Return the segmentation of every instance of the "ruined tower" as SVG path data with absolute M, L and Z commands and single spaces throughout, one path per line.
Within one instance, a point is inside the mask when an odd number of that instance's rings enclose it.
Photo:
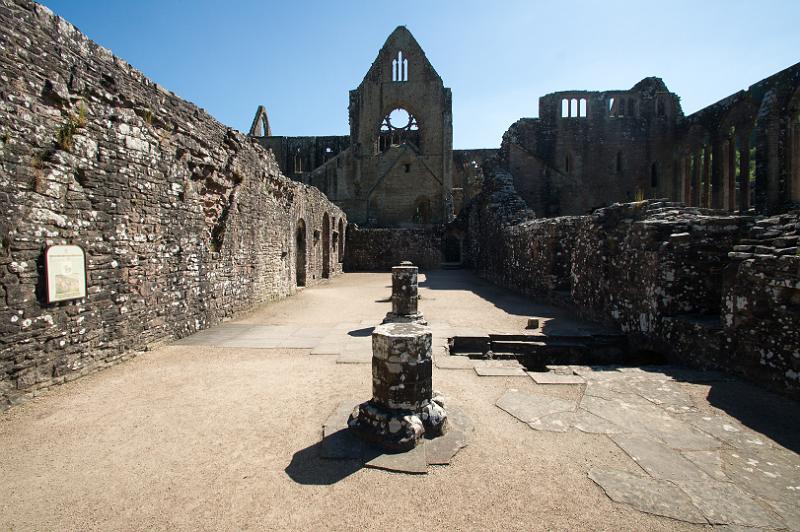
M 453 213 L 452 167 L 453 163 L 451 90 L 445 87 L 442 80 L 409 30 L 401 25 L 390 34 L 360 85 L 350 92 L 349 105 L 350 136 L 285 137 L 272 135 L 262 123 L 266 113 L 259 106 L 250 134 L 273 151 L 284 174 L 304 183 L 316 186 L 347 212 L 351 220 L 361 225 L 381 227 L 403 227 L 441 224 L 451 220 Z
M 350 93 L 349 117 L 354 165 L 353 181 L 355 194 L 348 209 L 356 218 L 377 226 L 398 226 L 412 224 L 436 224 L 446 222 L 452 213 L 451 180 L 452 150 L 452 114 L 451 93 L 426 57 L 424 52 L 407 28 L 399 26 L 388 38 L 359 87 Z

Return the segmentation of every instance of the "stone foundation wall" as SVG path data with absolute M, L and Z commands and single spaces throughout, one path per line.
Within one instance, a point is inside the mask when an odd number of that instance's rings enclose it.
M 658 351 L 685 363 L 737 372 L 745 377 L 794 396 L 800 395 L 800 261 L 797 251 L 800 213 L 754 222 L 753 218 L 657 200 L 614 205 L 585 216 L 531 220 L 513 189 L 504 185 L 508 176 L 496 171 L 485 191 L 469 206 L 462 222 L 468 225 L 469 262 L 481 276 L 508 288 L 573 306 L 581 316 L 611 324 L 630 334 L 634 345 Z
M 732 361 L 738 372 L 755 376 L 758 380 L 771 383 L 776 387 L 793 386 L 797 389 L 800 378 L 800 256 L 797 251 L 800 237 L 800 211 L 759 220 L 746 239 L 742 240 L 730 256 L 732 261 L 727 269 L 723 297 L 723 326 L 727 341 L 726 347 L 732 355 Z
M 191 334 L 263 302 L 289 295 L 296 291 L 297 230 L 305 231 L 306 280 L 309 285 L 341 270 L 334 246 L 344 214 L 316 189 L 295 183 L 281 175 L 273 157 L 254 141 L 216 121 L 205 112 L 146 79 L 140 72 L 83 36 L 73 26 L 31 1 L 0 1 L 0 211 L 0 409 L 49 387 L 114 363 L 154 343 Z M 77 244 L 87 252 L 88 292 L 86 299 L 46 304 L 43 252 L 51 244 Z
M 348 271 L 367 271 L 376 270 L 387 271 L 406 259 L 422 269 L 437 269 L 443 260 L 443 245 L 444 229 L 440 226 L 420 228 L 360 228 L 355 225 L 350 225 L 347 231 L 344 267 Z

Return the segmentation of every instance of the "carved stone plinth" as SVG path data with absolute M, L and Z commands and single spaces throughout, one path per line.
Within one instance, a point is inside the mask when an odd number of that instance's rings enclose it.
M 443 433 L 447 418 L 442 397 L 434 396 L 432 388 L 431 331 L 427 326 L 414 323 L 389 323 L 378 326 L 372 334 L 373 350 L 372 364 L 373 386 L 373 399 L 356 407 L 348 420 L 348 426 L 361 437 L 390 451 L 405 451 L 414 448 L 424 436 L 433 437 Z
M 409 262 L 404 262 L 399 266 L 392 267 L 392 311 L 388 313 L 382 323 L 399 322 L 409 322 L 427 324 L 422 314 L 418 309 L 418 268 Z

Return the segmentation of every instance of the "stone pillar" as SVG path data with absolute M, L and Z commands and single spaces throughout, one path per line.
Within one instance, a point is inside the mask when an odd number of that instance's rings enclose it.
M 750 153 L 749 138 L 746 136 L 742 136 L 739 143 L 740 147 L 740 159 L 739 208 L 741 214 L 745 214 L 749 209 L 751 204 L 749 175 L 750 171 Z
M 373 395 L 371 400 L 361 404 L 352 412 L 347 425 L 361 437 L 390 451 L 406 451 L 414 448 L 424 436 L 432 437 L 440 435 L 445 428 L 446 416 L 442 399 L 433 395 L 432 386 L 431 332 L 428 327 L 417 323 L 390 323 L 377 326 L 372 335 L 373 351 L 372 363 Z
M 711 207 L 711 151 L 709 145 L 705 145 L 703 149 L 702 185 L 701 200 L 700 207 Z
M 691 189 L 690 206 L 700 206 L 701 176 L 701 160 L 700 151 L 693 152 L 691 180 Z
M 383 323 L 398 322 L 410 322 L 426 324 L 423 315 L 418 310 L 418 268 L 408 261 L 404 261 L 400 266 L 396 266 L 392 268 L 392 310 L 383 321 Z

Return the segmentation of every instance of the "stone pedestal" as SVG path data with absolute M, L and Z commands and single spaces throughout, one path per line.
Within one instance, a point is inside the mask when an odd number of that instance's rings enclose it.
M 372 362 L 373 388 L 373 398 L 355 408 L 348 421 L 348 426 L 360 436 L 388 450 L 395 451 L 405 451 L 414 448 L 424 436 L 435 437 L 443 432 L 447 419 L 442 398 L 432 392 L 431 330 L 427 327 L 416 323 L 389 323 L 378 326 L 372 334 L 373 352 Z
M 382 323 L 399 322 L 410 322 L 423 324 L 427 324 L 422 314 L 418 309 L 418 267 L 406 261 L 392 268 L 392 311 L 388 313 Z

